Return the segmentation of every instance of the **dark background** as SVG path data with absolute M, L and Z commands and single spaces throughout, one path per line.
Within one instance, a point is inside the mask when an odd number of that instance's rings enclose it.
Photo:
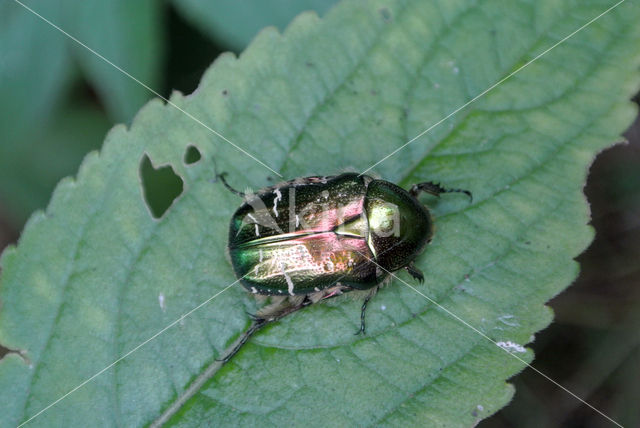
M 535 342 L 530 345 L 536 352 L 535 367 L 625 426 L 640 426 L 640 287 L 640 120 L 625 133 L 628 143 L 616 145 L 599 155 L 592 166 L 585 191 L 592 208 L 592 224 L 596 232 L 595 239 L 587 251 L 578 258 L 582 268 L 580 275 L 572 286 L 549 303 L 556 312 L 555 321 L 550 327 L 536 335 Z M 588 427 L 613 426 L 602 417 L 550 382 L 528 368 L 512 381 L 517 389 L 512 404 L 480 425 L 486 427 Z M 16 177 L 11 183 L 16 189 L 33 188 L 33 199 L 17 208 L 10 189 L 0 189 L 0 249 L 16 242 L 29 212 L 36 207 L 44 208 L 55 183 L 65 175 L 74 175 L 85 151 L 100 148 L 104 134 L 113 123 L 95 87 L 78 72 L 65 91 L 66 100 L 59 109 L 70 103 L 94 108 L 104 116 L 98 127 L 104 128 L 100 137 L 91 139 L 81 151 L 65 151 L 62 147 L 57 153 L 68 154 L 57 171 L 38 177 Z M 154 87 L 167 97 L 173 88 L 189 94 L 195 89 L 203 72 L 222 51 L 241 51 L 222 37 L 216 38 L 199 31 L 185 16 L 167 5 L 162 13 L 164 40 L 159 86 Z M 155 172 L 147 165 L 142 172 L 153 186 L 147 189 L 150 203 L 161 210 L 180 190 L 170 175 Z M 71 132 L 78 123 L 69 123 L 60 133 Z

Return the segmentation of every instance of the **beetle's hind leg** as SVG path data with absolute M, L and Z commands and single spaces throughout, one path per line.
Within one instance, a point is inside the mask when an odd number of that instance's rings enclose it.
M 469 197 L 472 202 L 473 197 L 470 191 L 462 189 L 450 189 L 444 188 L 437 183 L 431 182 L 413 184 L 409 192 L 412 196 L 417 197 L 420 192 L 425 192 L 439 197 L 443 193 L 463 193 Z
M 262 306 L 257 312 L 255 316 L 257 318 L 270 319 L 278 317 L 278 315 L 292 306 L 296 306 L 301 303 L 301 299 L 296 299 L 296 301 L 289 300 L 289 296 L 269 296 L 270 298 L 269 304 Z
M 256 314 L 255 314 L 248 312 L 245 311 L 245 312 L 249 318 L 253 321 L 258 321 L 262 319 L 264 319 L 263 318 Z
M 415 279 L 422 283 L 424 282 L 424 274 L 413 264 L 415 263 L 411 263 L 405 267 L 406 271 Z
M 247 331 L 245 331 L 232 350 L 226 355 L 222 359 L 216 360 L 223 363 L 223 364 L 229 361 L 233 356 L 237 354 L 242 347 L 251 337 L 255 333 L 264 326 L 270 322 L 263 318 L 257 318 L 254 316 L 252 316 L 253 320 L 252 324 Z
M 243 334 L 231 351 L 226 354 L 223 358 L 218 360 L 224 363 L 228 362 L 233 356 L 237 354 L 245 343 L 260 329 L 269 324 L 277 321 L 303 308 L 314 303 L 305 296 L 299 296 L 301 297 L 293 302 L 286 300 L 281 300 L 265 307 L 269 310 L 266 312 L 262 309 L 255 315 L 248 314 L 252 320 L 251 326 Z

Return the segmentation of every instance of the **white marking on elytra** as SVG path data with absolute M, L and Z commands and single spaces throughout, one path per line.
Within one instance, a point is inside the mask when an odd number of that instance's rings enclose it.
M 166 310 L 165 301 L 165 297 L 163 293 L 162 292 L 158 294 L 158 299 L 161 310 L 164 311 Z
M 501 341 L 496 343 L 496 345 L 507 351 L 511 353 L 513 352 L 524 353 L 526 352 L 526 349 L 522 346 L 516 343 L 509 341 L 503 342 L 505 341 Z
M 275 217 L 279 217 L 278 216 L 277 206 L 279 201 L 282 200 L 282 195 L 279 189 L 277 187 L 274 191 L 276 198 L 274 199 L 274 203 L 273 210 Z
M 257 294 L 258 292 L 256 288 L 255 287 L 251 287 L 251 291 L 253 294 Z
M 296 228 L 299 227 L 300 221 L 299 216 L 297 213 L 295 216 L 295 226 Z
M 294 290 L 294 285 L 290 277 L 286 271 L 285 269 L 285 265 L 284 263 L 280 263 L 280 267 L 288 286 L 288 291 L 291 296 L 295 295 L 294 294 L 293 292 Z
M 319 291 L 321 290 L 317 287 L 314 287 L 314 291 L 318 292 Z
M 254 273 L 257 277 L 258 273 L 258 267 L 256 264 L 254 267 Z
M 263 250 L 261 249 L 259 249 L 259 262 L 262 262 L 263 260 Z
M 258 224 L 254 224 L 255 228 L 255 232 L 256 236 L 260 237 L 258 236 L 260 236 Z
M 257 219 L 250 213 L 247 214 L 247 215 L 254 223 L 258 223 Z

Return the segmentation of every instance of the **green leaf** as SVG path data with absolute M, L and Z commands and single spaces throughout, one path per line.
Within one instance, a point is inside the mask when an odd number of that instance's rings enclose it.
M 253 0 L 244 0 L 240 2 L 232 0 L 173 0 L 173 3 L 180 12 L 204 32 L 232 49 L 243 50 L 262 28 L 272 25 L 281 30 L 297 15 L 303 11 L 314 10 L 321 16 L 337 1 L 333 0 L 273 0 L 269 1 Z
M 139 0 L 135 1 L 123 0 L 86 0 L 81 2 L 64 0 L 63 26 L 66 31 L 95 51 L 149 87 L 158 90 L 159 74 L 161 63 L 161 43 L 162 3 L 155 0 Z M 152 97 L 150 91 L 131 79 L 82 46 L 70 40 L 70 46 L 91 83 L 96 87 L 110 115 L 115 120 L 127 123 L 144 103 Z M 49 32 L 53 32 L 53 28 L 47 28 Z
M 180 112 L 155 100 L 144 106 L 129 129 L 119 125 L 110 132 L 100 153 L 87 155 L 76 178 L 60 182 L 46 211 L 32 216 L 16 248 L 7 249 L 2 257 L 0 343 L 16 351 L 0 361 L 0 412 L 3 426 L 14 426 L 32 416 L 236 280 L 224 255 L 228 222 L 239 200 L 213 179 L 213 157 L 236 187 L 263 187 L 272 174 Z M 616 141 L 637 112 L 627 100 L 639 87 L 640 6 L 627 1 L 375 168 L 381 176 L 404 185 L 428 179 L 474 192 L 473 205 L 455 196 L 427 200 L 437 217 L 437 235 L 417 263 L 427 276 L 418 290 L 496 341 L 513 342 L 515 355 L 530 362 L 532 351 L 519 352 L 553 317 L 545 302 L 570 284 L 579 269 L 573 260 L 589 243 L 593 234 L 582 189 L 588 168 L 596 153 Z M 313 14 L 302 14 L 282 35 L 266 29 L 239 58 L 223 54 L 206 73 L 198 90 L 190 97 L 174 94 L 171 101 L 288 177 L 335 173 L 349 167 L 362 171 L 613 5 L 612 1 L 433 2 L 345 1 L 320 20 Z M 172 425 L 402 425 L 471 426 L 506 405 L 514 391 L 505 381 L 525 366 L 396 279 L 369 304 L 367 336 L 356 336 L 360 302 L 345 300 L 309 307 L 258 334 L 173 417 Z M 31 426 L 137 426 L 151 423 L 241 334 L 257 304 L 237 284 L 35 418 Z M 138 175 L 146 153 L 156 168 L 169 164 L 184 182 L 183 191 L 159 220 L 152 219 Z M 190 144 L 198 148 L 203 158 L 187 166 L 183 158 Z

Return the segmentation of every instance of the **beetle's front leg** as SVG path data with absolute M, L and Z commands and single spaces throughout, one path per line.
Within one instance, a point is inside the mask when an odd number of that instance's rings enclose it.
M 462 189 L 447 189 L 440 186 L 439 184 L 431 182 L 413 184 L 409 192 L 412 196 L 417 197 L 420 192 L 424 192 L 429 193 L 433 195 L 438 196 L 443 193 L 465 193 L 472 201 L 472 195 L 470 191 Z

